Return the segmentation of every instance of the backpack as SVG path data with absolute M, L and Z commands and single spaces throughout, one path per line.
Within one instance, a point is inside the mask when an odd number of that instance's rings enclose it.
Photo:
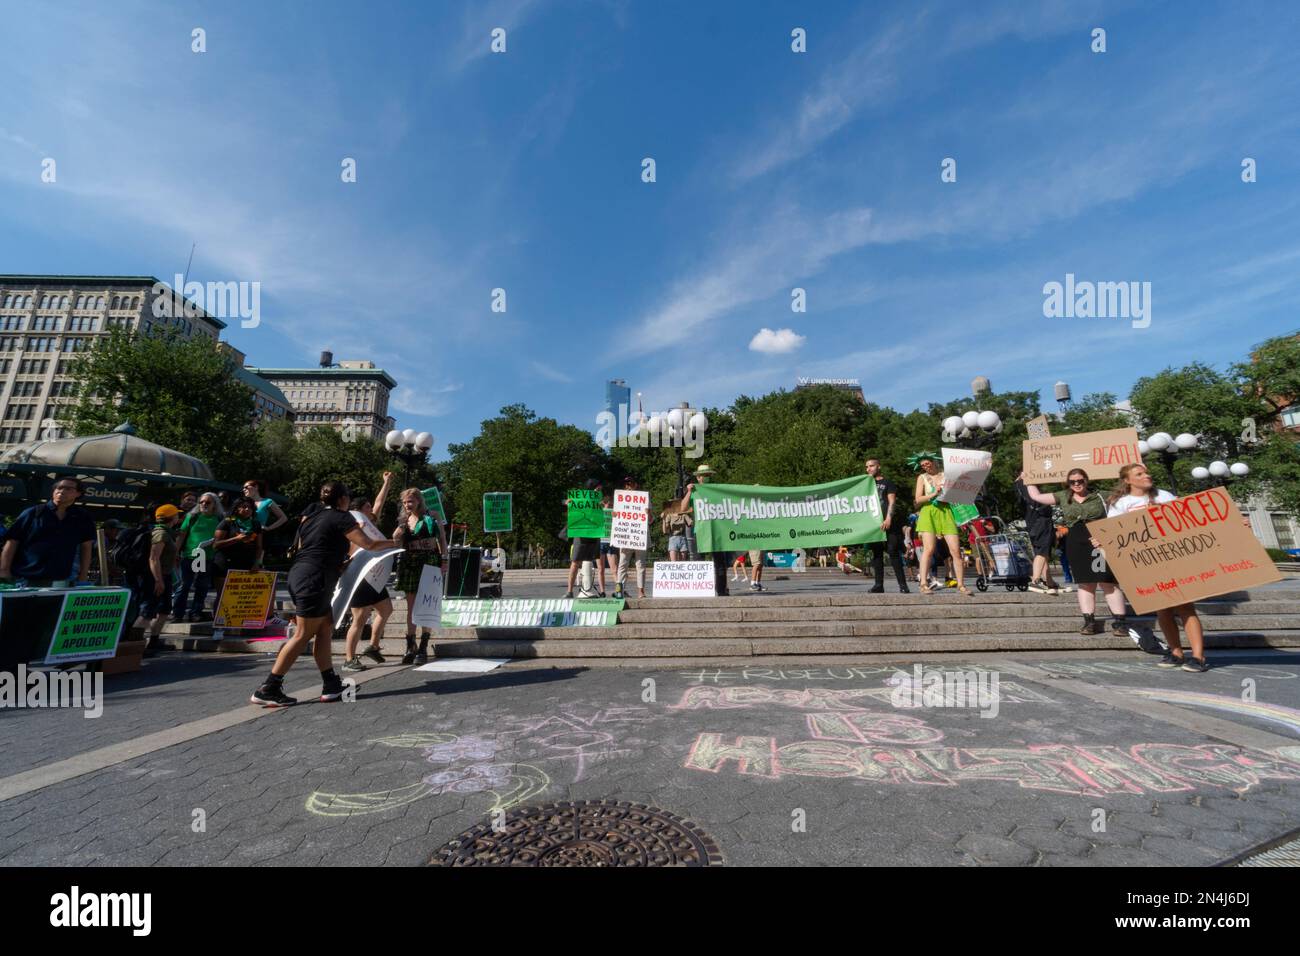
M 117 567 L 128 573 L 138 573 L 148 569 L 152 540 L 152 528 L 139 524 L 120 533 L 109 553 L 110 558 Z

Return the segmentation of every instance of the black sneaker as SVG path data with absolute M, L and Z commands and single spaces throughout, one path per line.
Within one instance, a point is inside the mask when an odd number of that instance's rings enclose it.
M 564 599 L 570 600 L 574 599 L 574 592 L 571 590 L 565 592 Z
M 1054 593 L 1052 589 L 1048 587 L 1045 583 L 1039 580 L 1032 580 L 1028 586 L 1028 590 L 1038 593 L 1045 594 L 1050 594 Z
M 906 585 L 900 587 L 900 593 L 905 593 L 903 594 L 911 593 L 909 589 Z
M 759 582 L 753 582 L 750 586 L 750 592 L 765 592 L 767 589 Z
M 1185 662 L 1185 657 L 1181 654 L 1175 654 L 1169 650 L 1157 664 L 1158 667 L 1165 668 L 1175 668 L 1182 667 Z
M 883 585 L 872 586 L 868 593 L 884 593 L 884 589 Z
M 367 665 L 363 663 L 360 656 L 354 656 L 346 661 L 341 668 L 348 672 L 361 672 L 367 670 Z
M 385 659 L 379 648 L 372 645 L 368 645 L 361 655 L 361 656 L 369 659 L 379 664 L 385 663 Z
M 283 691 L 282 686 L 277 686 L 273 688 L 269 685 L 264 685 L 257 689 L 250 699 L 250 702 L 265 707 L 272 708 L 292 706 L 297 703 L 297 699 L 287 696 Z
M 419 665 L 427 664 L 429 659 L 427 649 L 421 648 L 414 653 L 413 663 L 418 666 Z
M 1203 673 L 1208 670 L 1208 666 L 1206 662 L 1203 658 L 1187 657 L 1182 666 L 1182 670 L 1193 672 Z
M 336 674 L 323 675 L 323 681 L 322 690 L 319 699 L 322 702 L 333 702 L 338 701 L 343 697 L 345 690 L 345 686 L 341 678 Z

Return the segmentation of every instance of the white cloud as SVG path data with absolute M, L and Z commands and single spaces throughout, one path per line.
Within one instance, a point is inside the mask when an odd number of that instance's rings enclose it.
M 573 382 L 573 378 L 553 366 L 534 360 L 529 363 L 530 368 L 537 374 L 543 378 L 549 381 L 568 384 Z
M 764 327 L 753 337 L 749 344 L 749 350 L 770 354 L 784 354 L 792 352 L 800 348 L 805 341 L 805 336 L 800 335 L 788 328 L 774 330 Z

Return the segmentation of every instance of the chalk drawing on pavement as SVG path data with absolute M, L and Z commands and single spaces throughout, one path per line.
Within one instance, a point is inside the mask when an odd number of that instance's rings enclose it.
M 1242 716 L 1251 717 L 1282 726 L 1296 734 L 1300 734 L 1300 711 L 1280 705 L 1263 703 L 1259 701 L 1246 701 L 1238 697 L 1166 688 L 1140 688 L 1127 691 L 1135 695 L 1163 702 L 1203 708 Z

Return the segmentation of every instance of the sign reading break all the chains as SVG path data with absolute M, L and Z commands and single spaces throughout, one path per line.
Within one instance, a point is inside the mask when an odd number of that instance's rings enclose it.
M 606 627 L 616 625 L 618 614 L 626 606 L 622 599 L 514 599 L 492 600 L 468 599 L 448 599 L 443 601 L 441 620 L 443 627 L 573 627 L 577 626 Z

